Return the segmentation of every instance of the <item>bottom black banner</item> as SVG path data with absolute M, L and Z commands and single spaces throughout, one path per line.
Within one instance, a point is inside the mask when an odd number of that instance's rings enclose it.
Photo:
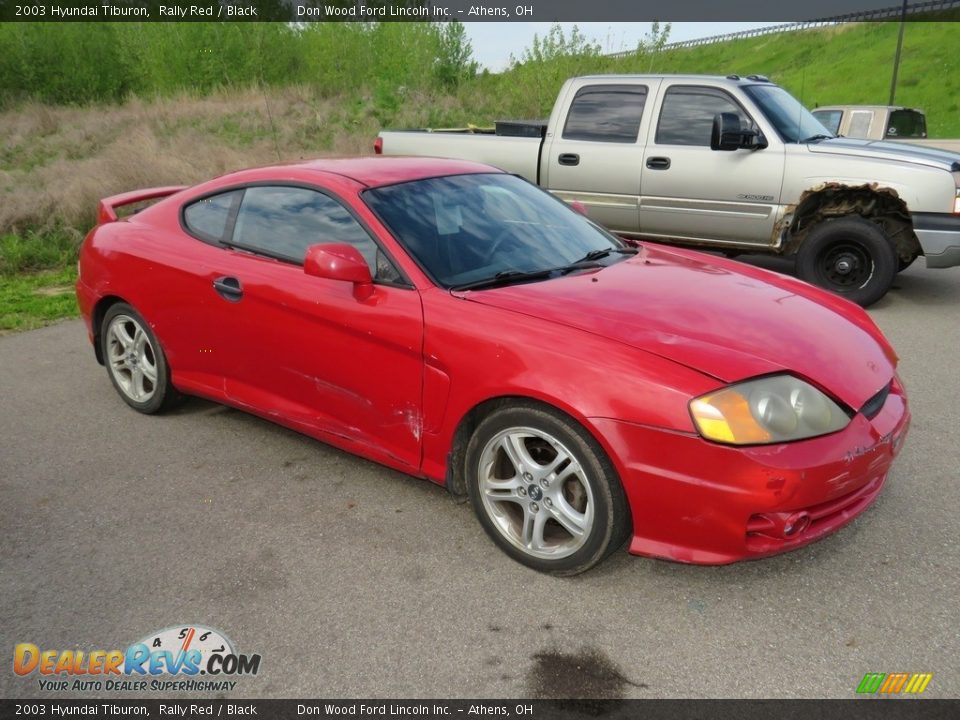
M 892 699 L 821 700 L 426 700 L 215 700 L 211 701 L 155 700 L 0 700 L 0 718 L 131 717 L 176 718 L 183 720 L 206 720 L 210 718 L 266 718 L 270 720 L 292 718 L 479 718 L 483 717 L 560 719 L 589 718 L 615 718 L 653 720 L 711 720 L 720 716 L 735 720 L 808 720 L 813 717 L 822 720 L 946 720 L 960 717 L 960 700 Z

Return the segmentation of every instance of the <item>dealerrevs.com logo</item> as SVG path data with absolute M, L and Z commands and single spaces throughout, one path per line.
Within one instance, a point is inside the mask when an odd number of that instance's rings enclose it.
M 20 643 L 15 646 L 13 666 L 16 674 L 23 677 L 36 675 L 40 690 L 65 691 L 127 691 L 131 692 L 156 691 L 233 691 L 239 676 L 254 676 L 259 672 L 261 659 L 259 654 L 237 654 L 232 642 L 222 632 L 199 625 L 183 625 L 172 627 L 153 633 L 121 650 L 42 650 L 33 643 Z

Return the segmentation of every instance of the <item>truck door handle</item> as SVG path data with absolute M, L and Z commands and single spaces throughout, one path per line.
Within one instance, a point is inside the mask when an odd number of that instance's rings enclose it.
M 670 158 L 666 157 L 649 157 L 646 162 L 646 167 L 650 169 L 661 170 L 665 170 L 670 168 L 671 162 Z
M 563 153 L 558 156 L 558 161 L 560 165 L 569 166 L 577 166 L 580 161 L 580 155 L 573 153 Z
M 239 280 L 234 277 L 223 276 L 216 278 L 213 282 L 213 286 L 217 293 L 230 302 L 237 302 L 242 298 L 243 294 L 242 287 Z

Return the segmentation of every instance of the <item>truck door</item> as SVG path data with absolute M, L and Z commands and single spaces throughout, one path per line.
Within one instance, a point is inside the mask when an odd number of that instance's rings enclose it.
M 566 114 L 562 115 L 546 139 L 542 162 L 541 183 L 564 201 L 579 201 L 587 206 L 590 218 L 615 232 L 636 233 L 641 177 L 642 147 L 638 138 L 645 137 L 648 113 L 643 113 L 649 98 L 655 95 L 659 81 L 632 84 L 601 83 L 584 85 L 574 91 L 572 100 L 561 99 L 567 106 Z
M 718 245 L 771 245 L 779 208 L 785 161 L 784 149 L 778 138 L 767 137 L 770 146 L 759 150 L 714 151 L 709 147 L 714 115 L 723 112 L 740 114 L 742 127 L 758 129 L 754 119 L 733 96 L 721 88 L 693 85 L 673 84 L 662 94 L 655 127 L 644 150 L 643 181 L 639 212 L 641 236 L 686 239 Z

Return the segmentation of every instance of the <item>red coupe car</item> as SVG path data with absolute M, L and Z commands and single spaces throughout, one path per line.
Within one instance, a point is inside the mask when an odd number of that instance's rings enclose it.
M 850 522 L 877 498 L 910 423 L 906 395 L 896 373 L 897 355 L 867 314 L 857 306 L 794 279 L 703 254 L 649 244 L 625 243 L 523 179 L 474 163 L 425 159 L 369 158 L 310 162 L 236 172 L 190 188 L 158 188 L 107 198 L 99 206 L 99 223 L 82 245 L 76 294 L 98 359 L 125 403 L 146 414 L 160 411 L 188 394 L 238 407 L 393 468 L 434 481 L 470 498 L 485 532 L 510 556 L 537 569 L 562 575 L 585 571 L 629 539 L 629 552 L 691 563 L 715 564 L 765 556 L 806 545 Z M 119 219 L 118 207 L 160 199 L 146 209 Z

